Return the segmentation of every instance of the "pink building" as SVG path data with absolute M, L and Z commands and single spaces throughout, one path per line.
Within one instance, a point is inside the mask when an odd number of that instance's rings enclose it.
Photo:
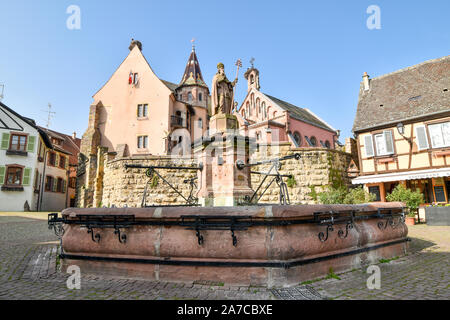
M 84 143 L 86 156 L 93 152 L 90 148 L 93 144 L 108 148 L 108 152 L 114 152 L 119 156 L 160 155 L 172 153 L 178 154 L 190 152 L 191 142 L 202 136 L 207 129 L 208 113 L 209 90 L 203 79 L 194 46 L 189 57 L 181 82 L 176 84 L 158 78 L 143 55 L 142 50 L 142 44 L 138 41 L 132 40 L 129 54 L 101 89 L 93 95 L 94 101 L 90 111 L 89 126 L 83 137 L 82 148 Z
M 335 129 L 308 109 L 298 107 L 282 100 L 260 92 L 259 70 L 253 67 L 248 69 L 244 75 L 248 82 L 248 93 L 237 113 L 241 128 L 248 132 L 248 135 L 255 138 L 257 143 L 274 142 L 291 142 L 294 147 L 313 147 L 334 149 L 339 136 L 339 131 Z

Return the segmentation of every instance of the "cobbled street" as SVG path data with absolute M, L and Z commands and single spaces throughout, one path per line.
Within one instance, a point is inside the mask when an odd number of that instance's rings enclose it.
M 387 299 L 391 300 L 414 299 L 435 299 L 446 300 L 450 299 L 450 227 L 432 227 L 424 225 L 409 227 L 409 236 L 411 240 L 411 251 L 405 256 L 386 261 L 381 261 L 378 265 L 381 270 L 381 289 L 368 290 L 366 283 L 369 276 L 364 268 L 354 270 L 323 279 L 315 279 L 291 288 L 269 289 L 262 287 L 246 287 L 200 283 L 170 283 L 82 274 L 80 290 L 69 290 L 66 285 L 69 274 L 58 272 L 58 241 L 52 230 L 48 229 L 45 214 L 12 214 L 0 213 L 0 299 L 152 299 L 161 300 L 192 299 L 197 300 L 220 299 L 246 300 L 273 299 L 305 300 L 318 299 Z

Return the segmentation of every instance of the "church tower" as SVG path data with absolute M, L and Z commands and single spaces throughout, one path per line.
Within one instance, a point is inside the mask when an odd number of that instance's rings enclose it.
M 192 44 L 192 50 L 189 57 L 183 76 L 180 83 L 176 90 L 177 99 L 189 105 L 197 107 L 202 107 L 207 108 L 208 106 L 209 89 L 205 82 L 204 82 L 200 67 L 195 50 L 195 46 Z
M 245 78 L 248 82 L 248 91 L 249 91 L 253 88 L 254 88 L 259 91 L 260 87 L 259 76 L 259 70 L 255 68 L 254 69 L 253 61 L 254 63 L 254 58 L 253 58 L 250 60 L 251 64 L 251 68 L 248 68 L 244 75 Z

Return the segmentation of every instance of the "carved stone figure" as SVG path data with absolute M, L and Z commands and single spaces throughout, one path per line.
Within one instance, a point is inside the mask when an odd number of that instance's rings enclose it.
M 232 83 L 228 80 L 225 74 L 224 67 L 224 63 L 219 63 L 217 66 L 218 71 L 213 78 L 212 85 L 211 90 L 212 88 L 211 100 L 212 98 L 212 108 L 211 112 L 213 116 L 217 114 L 231 114 L 232 110 L 233 93 L 233 89 L 236 84 L 238 80 L 237 77 Z

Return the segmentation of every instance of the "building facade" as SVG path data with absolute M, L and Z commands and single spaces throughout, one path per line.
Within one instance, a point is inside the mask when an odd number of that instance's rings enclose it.
M 33 120 L 23 117 L 2 103 L 0 103 L 0 136 L 1 140 L 0 151 L 0 211 L 38 211 L 41 209 L 42 193 L 42 180 L 44 169 L 44 157 L 46 150 L 51 149 L 52 145 L 46 133 L 36 126 Z
M 286 142 L 290 142 L 294 148 L 305 147 L 313 147 L 335 149 L 338 142 L 339 132 L 308 109 L 304 108 L 300 108 L 287 102 L 264 93 L 260 92 L 260 79 L 259 70 L 252 66 L 246 71 L 244 75 L 248 82 L 248 92 L 246 97 L 236 113 L 240 123 L 240 127 L 251 137 L 255 138 L 257 143 Z
M 376 195 L 378 201 L 385 201 L 387 195 L 399 184 L 422 192 L 426 203 L 449 203 L 450 197 L 450 55 L 442 58 L 428 61 L 414 66 L 372 79 L 365 73 L 361 82 L 358 105 L 353 130 L 357 141 L 360 176 L 352 180 L 353 184 L 363 184 L 368 191 Z

